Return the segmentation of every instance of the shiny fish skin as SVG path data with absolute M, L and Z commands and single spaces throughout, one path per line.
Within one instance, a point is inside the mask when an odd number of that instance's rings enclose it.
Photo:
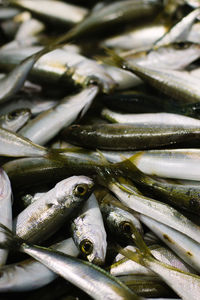
M 30 11 L 35 14 L 39 17 L 40 16 L 46 19 L 47 21 L 54 22 L 58 23 L 59 22 L 64 25 L 69 24 L 73 25 L 81 21 L 87 15 L 88 11 L 87 9 L 70 4 L 59 1 L 40 0 L 40 2 L 35 1 L 17 0 L 11 0 L 12 3 L 17 5 L 17 6 L 25 9 Z
M 160 24 L 156 25 L 146 24 L 144 25 L 135 27 L 129 31 L 124 33 L 107 39 L 101 43 L 102 46 L 116 49 L 125 50 L 130 50 L 140 48 L 147 46 L 149 47 L 166 33 L 167 29 L 167 26 Z
M 0 104 L 6 101 L 19 90 L 23 85 L 27 77 L 33 66 L 39 57 L 37 56 L 39 55 L 35 55 L 23 61 L 13 69 L 10 73 L 0 80 Z
M 30 74 L 31 78 L 45 82 L 49 82 L 49 80 L 54 83 L 58 83 L 60 81 L 69 84 L 71 79 L 75 85 L 81 85 L 83 88 L 90 84 L 95 83 L 106 93 L 110 92 L 115 88 L 116 84 L 112 78 L 108 74 L 105 69 L 94 60 L 74 52 L 68 49 L 58 49 L 49 52 L 41 57 L 34 66 Z M 45 48 L 34 46 L 36 47 L 31 47 L 16 49 L 8 49 L 0 52 L 0 65 L 6 69 L 12 68 L 26 58 L 41 51 L 45 51 Z
M 58 252 L 49 251 L 48 249 L 36 247 L 37 246 L 29 246 L 23 243 L 23 252 L 30 255 L 37 260 L 42 263 L 61 276 L 75 285 L 82 289 L 94 299 L 99 300 L 141 300 L 144 298 L 141 298 L 135 294 L 117 279 L 98 267 L 91 263 L 76 259 L 70 256 L 65 255 Z
M 140 220 L 148 227 L 174 252 L 184 261 L 199 273 L 200 268 L 199 257 L 198 255 L 200 246 L 199 247 L 199 243 L 196 242 L 192 239 L 178 231 L 163 224 L 162 224 L 156 220 L 154 220 L 148 216 L 140 215 Z
M 40 114 L 21 129 L 19 133 L 23 136 L 31 140 L 31 141 L 40 145 L 44 145 L 50 140 L 64 127 L 68 126 L 77 119 L 77 117 L 81 115 L 81 118 L 85 114 L 91 105 L 92 102 L 98 92 L 98 87 L 94 86 L 90 86 L 77 94 L 72 96 L 68 96 L 59 102 L 55 107 L 51 108 Z
M 79 208 L 83 201 L 87 199 L 92 191 L 94 185 L 93 181 L 89 178 L 84 176 L 72 176 L 57 183 L 55 187 L 46 193 L 40 198 L 25 209 L 14 219 L 13 224 L 13 229 L 19 237 L 32 242 L 38 241 L 42 241 L 55 232 L 56 232 L 63 223 L 75 210 Z M 82 196 L 79 190 L 79 186 L 84 193 Z
M 179 126 L 174 127 L 168 126 L 163 127 L 155 126 L 144 127 L 136 126 L 133 124 L 128 124 L 123 123 L 119 124 L 106 124 L 84 125 L 73 125 L 63 130 L 62 134 L 62 138 L 68 142 L 73 143 L 71 144 L 80 145 L 92 149 L 96 148 L 106 150 L 139 150 L 157 148 L 170 145 L 174 147 L 181 147 L 178 145 L 186 144 L 198 141 L 200 131 L 199 127 L 186 128 Z
M 87 257 L 87 260 L 95 264 L 99 265 L 103 265 L 105 261 L 106 253 L 107 249 L 106 232 L 104 226 L 102 217 L 98 203 L 93 193 L 86 202 L 83 207 L 80 213 L 72 222 L 71 229 L 73 238 L 75 243 L 85 257 Z
M 107 119 L 109 121 L 113 123 L 118 123 L 135 124 L 142 127 L 149 126 L 181 126 L 185 128 L 189 128 L 193 126 L 196 127 L 200 125 L 200 120 L 177 114 L 165 113 L 155 113 L 133 114 L 123 114 L 115 112 L 105 108 L 105 109 L 102 110 L 101 115 Z
M 42 287 L 48 284 L 55 279 L 57 275 L 39 262 L 32 259 L 27 259 L 27 260 L 14 264 L 3 266 L 0 270 L 1 274 L 0 283 L 0 292 L 20 292 L 31 291 Z M 79 254 L 79 252 L 74 243 L 71 237 L 68 239 L 63 241 L 52 246 L 51 248 L 62 252 L 75 257 Z
M 126 241 L 131 240 L 132 242 L 132 226 L 135 226 L 137 229 L 141 234 L 143 233 L 143 229 L 140 222 L 139 221 L 136 213 L 135 215 L 130 213 L 121 207 L 120 202 L 112 195 L 107 191 L 101 190 L 97 191 L 95 191 L 100 207 L 103 216 L 106 223 L 112 234 L 116 235 L 120 238 L 125 238 Z
M 8 130 L 1 128 L 0 129 L 0 155 L 5 156 L 17 157 L 30 156 L 42 156 L 46 154 L 47 154 L 48 150 L 47 149 L 43 147 L 33 143 L 29 140 L 16 133 L 14 133 Z
M 162 223 L 179 231 L 198 242 L 200 242 L 200 237 L 198 232 L 200 231 L 200 227 L 192 222 L 179 212 L 170 206 L 159 201 L 143 196 L 133 185 L 125 184 L 124 186 L 119 184 L 119 182 L 109 182 L 107 184 L 109 188 L 123 204 L 136 211 L 142 214 L 147 215 L 151 214 L 151 218 L 155 219 Z
M 0 127 L 11 131 L 14 132 L 16 132 L 27 123 L 31 116 L 31 113 L 29 109 L 18 109 L 14 111 L 13 111 L 8 114 L 0 116 Z
M 12 228 L 12 193 L 10 181 L 5 171 L 1 168 L 0 169 L 0 222 L 6 226 L 10 229 Z M 8 251 L 1 248 L 0 253 L 0 266 L 4 265 L 6 262 Z M 0 234 L 0 242 L 5 241 L 5 236 L 1 231 Z
M 69 41 L 70 39 L 80 37 L 84 35 L 107 26 L 113 25 L 117 23 L 131 21 L 138 18 L 143 16 L 143 17 L 155 14 L 158 10 L 162 6 L 161 1 L 157 0 L 128 0 L 124 1 L 119 1 L 106 5 L 101 8 L 96 10 L 87 17 L 70 31 L 65 34 L 57 39 L 55 43 L 61 43 L 65 41 Z
M 185 17 L 179 22 L 167 33 L 160 39 L 155 43 L 155 46 L 159 46 L 168 44 L 179 41 L 184 41 L 186 40 L 190 30 L 195 20 L 200 14 L 200 8 L 197 8 L 197 9 L 193 11 Z

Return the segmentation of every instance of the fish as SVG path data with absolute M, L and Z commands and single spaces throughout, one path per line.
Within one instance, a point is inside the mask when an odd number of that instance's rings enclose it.
M 56 2 L 48 0 L 43 0 L 39 2 L 41 3 L 36 2 L 20 0 L 10 0 L 11 3 L 16 5 L 17 7 L 22 8 L 29 11 L 34 14 L 39 18 L 44 19 L 48 22 L 63 25 L 73 25 L 80 22 L 81 21 L 85 18 L 88 13 L 88 11 L 86 8 L 59 1 Z
M 199 101 L 200 90 L 199 87 L 199 80 L 196 78 L 183 72 L 176 70 L 161 69 L 161 68 L 150 66 L 146 67 L 132 61 L 127 61 L 120 56 L 116 54 L 113 50 L 107 50 L 108 53 L 110 53 L 112 62 L 117 66 L 132 72 L 143 80 L 150 85 L 159 91 L 177 100 L 179 104 L 186 104 L 197 102 Z M 185 84 L 181 84 L 184 80 Z
M 90 195 L 94 186 L 94 182 L 89 177 L 83 176 L 72 176 L 57 183 L 54 188 L 50 190 L 37 200 L 30 205 L 17 215 L 13 222 L 13 230 L 19 237 L 23 238 L 28 241 L 36 242 L 41 242 L 46 239 L 59 229 L 63 224 L 69 217 L 73 218 L 73 215 L 83 203 Z
M 184 128 L 198 127 L 200 124 L 200 120 L 193 118 L 176 114 L 161 112 L 163 113 L 150 113 L 138 114 L 140 113 L 134 114 L 124 114 L 110 110 L 106 108 L 104 108 L 101 113 L 102 118 L 103 117 L 112 123 L 119 123 L 134 124 L 137 126 L 143 127 L 156 126 L 162 127 L 167 126 L 181 126 Z
M 0 169 L 0 222 L 6 226 L 10 229 L 12 229 L 12 190 L 10 181 L 8 176 L 6 172 L 1 168 Z M 0 249 L 0 266 L 3 266 L 6 262 L 8 254 L 8 251 L 4 249 Z M 0 236 L 0 242 L 5 241 L 5 236 L 1 231 Z
M 48 49 L 54 46 L 45 47 L 37 46 L 32 47 L 24 47 L 13 49 L 9 49 L 0 51 L 0 67 L 7 69 L 11 69 L 25 59 L 30 59 L 35 56 L 40 57 L 30 73 L 30 78 L 37 82 L 47 83 L 51 82 L 55 84 L 60 83 L 71 86 L 72 81 L 75 86 L 80 86 L 84 88 L 92 84 L 97 84 L 104 93 L 110 93 L 116 87 L 116 83 L 106 71 L 102 65 L 98 64 L 96 60 L 88 58 L 68 48 L 56 49 Z
M 86 202 L 83 207 L 81 211 L 76 218 L 72 221 L 71 226 L 72 237 L 73 237 L 75 243 L 84 257 L 86 257 L 88 261 L 98 265 L 103 265 L 105 262 L 106 253 L 107 249 L 107 235 L 105 230 L 103 221 L 102 217 L 98 203 L 94 194 L 92 194 Z
M 47 149 L 39 145 L 32 143 L 29 139 L 25 138 L 19 134 L 6 129 L 0 127 L 0 154 L 1 156 L 20 157 L 33 156 L 31 157 L 38 156 L 43 156 L 48 153 Z
M 124 205 L 141 214 L 149 216 L 154 219 L 182 233 L 199 243 L 199 233 L 200 227 L 192 222 L 186 217 L 178 211 L 172 207 L 166 204 L 154 199 L 147 197 L 143 196 L 139 190 L 131 183 L 126 180 L 121 178 L 121 185 L 118 178 L 117 182 L 115 180 L 105 183 L 106 185 L 116 196 Z
M 153 257 L 148 247 L 147 247 L 139 233 L 135 229 L 134 233 L 136 237 L 135 240 L 137 245 L 139 249 L 139 252 L 135 253 L 129 250 L 123 251 L 125 250 L 120 249 L 120 253 L 124 254 L 127 257 L 135 261 L 138 261 L 161 277 L 182 299 L 195 299 L 199 296 L 200 290 L 199 288 L 200 282 L 199 283 L 200 278 L 198 275 L 187 272 L 182 271 L 167 264 L 159 262 L 158 260 Z
M 48 142 L 55 136 L 58 134 L 61 129 L 68 126 L 76 120 L 79 115 L 79 118 L 83 117 L 91 105 L 93 101 L 99 90 L 97 86 L 89 86 L 77 94 L 63 98 L 57 105 L 49 109 L 40 114 L 29 122 L 18 132 L 23 136 L 29 139 L 33 142 L 40 145 L 44 145 Z
M 123 207 L 119 201 L 107 191 L 105 190 L 96 190 L 95 193 L 99 202 L 100 207 L 105 223 L 109 229 L 111 233 L 121 239 L 123 239 L 123 238 L 127 241 L 133 241 L 132 234 L 133 236 L 132 229 L 132 224 L 135 224 L 134 225 L 140 233 L 143 233 L 143 229 L 137 217 L 137 214 L 131 213 L 126 210 L 126 207 Z
M 1 277 L 0 282 L 0 292 L 23 292 L 32 291 L 40 288 L 48 284 L 56 279 L 57 275 L 39 262 L 33 259 L 29 258 L 20 262 L 6 265 L 0 268 Z M 79 254 L 79 252 L 72 239 L 73 238 L 71 238 L 64 240 L 51 246 L 51 249 L 54 249 L 75 257 Z
M 6 231 L 10 242 L 8 246 L 8 239 L 6 244 L 1 242 L 1 247 L 12 248 L 17 249 L 17 245 L 19 250 L 29 255 L 46 266 L 53 271 L 74 285 L 81 289 L 94 299 L 101 300 L 101 299 L 118 300 L 126 299 L 127 300 L 142 300 L 143 298 L 139 297 L 134 293 L 125 285 L 121 282 L 118 279 L 99 267 L 89 262 L 84 261 L 80 259 L 75 258 L 69 255 L 50 249 L 44 247 L 34 246 L 30 244 L 27 244 L 17 237 L 18 238 L 14 238 L 13 233 L 4 227 L 4 231 Z
M 9 73 L 3 78 L 0 81 L 0 104 L 5 102 L 9 100 L 14 94 L 20 90 L 33 66 L 39 58 L 43 53 L 43 51 L 41 51 L 41 52 L 37 54 L 37 53 L 29 57 L 28 57 L 24 60 L 18 65 Z
M 165 146 L 165 147 L 169 146 L 175 148 L 181 148 L 185 145 L 198 143 L 198 136 L 200 131 L 199 126 L 186 128 L 181 126 L 165 126 L 163 127 L 155 125 L 147 126 L 146 127 L 134 124 L 118 123 L 113 124 L 77 125 L 72 125 L 66 128 L 62 131 L 61 136 L 64 140 L 73 144 L 78 145 L 91 149 L 97 148 L 101 150 L 138 150 L 153 149 Z
M 190 30 L 195 20 L 200 14 L 200 9 L 198 8 L 196 8 L 196 9 L 189 13 L 188 15 L 181 19 L 182 20 L 175 25 L 161 38 L 156 42 L 155 41 L 154 47 L 157 47 L 163 45 L 169 44 L 175 42 L 181 41 L 185 41 L 186 40 Z
M 31 116 L 31 113 L 29 109 L 17 109 L 7 114 L 0 116 L 0 127 L 11 131 L 14 132 L 16 132 L 27 123 Z

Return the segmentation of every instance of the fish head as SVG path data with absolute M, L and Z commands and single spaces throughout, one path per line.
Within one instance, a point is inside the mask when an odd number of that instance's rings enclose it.
M 73 202 L 76 203 L 80 201 L 85 200 L 89 197 L 93 190 L 94 185 L 94 181 L 90 178 L 85 176 L 72 176 L 59 182 L 55 187 L 56 189 L 56 198 L 58 203 L 68 208 Z
M 104 227 L 100 226 L 97 225 L 92 222 L 88 222 L 87 218 L 84 218 L 84 214 L 82 214 L 82 215 L 75 219 L 72 224 L 72 233 L 74 241 L 77 246 L 80 250 L 83 256 L 84 257 L 90 262 L 99 265 L 103 265 L 105 261 L 107 245 L 106 237 L 106 233 Z

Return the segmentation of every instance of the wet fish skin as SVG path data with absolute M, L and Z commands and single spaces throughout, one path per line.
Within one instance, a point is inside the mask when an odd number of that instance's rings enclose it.
M 18 237 L 14 236 L 6 227 L 1 224 L 1 227 L 7 236 L 7 243 L 0 243 L 1 248 L 12 248 L 16 250 L 27 254 L 46 266 L 54 272 L 73 284 L 77 286 L 89 295 L 94 299 L 101 300 L 105 299 L 112 300 L 130 300 L 145 300 L 135 294 L 121 282 L 99 267 L 89 262 L 86 262 L 55 250 L 43 247 L 35 246 L 28 244 L 24 241 Z
M 106 237 L 107 237 L 102 217 L 98 203 L 94 194 L 92 194 L 86 202 L 83 207 L 79 215 L 72 221 L 71 228 L 72 235 L 75 243 L 80 250 L 83 256 L 87 258 L 87 260 L 95 264 L 99 265 L 103 265 L 105 262 L 106 253 L 107 249 L 107 244 Z
M 0 222 L 10 229 L 12 228 L 12 193 L 11 184 L 8 176 L 5 171 L 1 168 L 0 169 Z M 1 248 L 0 253 L 0 266 L 4 265 L 6 262 L 8 251 Z M 6 241 L 5 240 L 5 236 L 1 231 L 0 233 L 0 242 Z
M 0 116 L 0 127 L 11 131 L 14 132 L 16 132 L 27 123 L 31 116 L 31 111 L 28 109 L 17 109 L 5 115 Z
M 48 153 L 48 149 L 33 143 L 29 140 L 28 139 L 23 137 L 19 134 L 15 133 L 3 128 L 0 128 L 0 154 L 1 156 L 20 157 L 33 156 L 31 157 L 43 156 Z
M 61 225 L 65 222 L 67 218 L 72 217 L 75 212 L 91 194 L 94 184 L 94 182 L 89 177 L 83 176 L 72 176 L 57 183 L 54 188 L 49 191 L 36 201 L 30 205 L 25 209 L 14 219 L 13 224 L 13 229 L 19 237 L 32 242 L 42 241 L 52 234 L 58 230 Z
M 199 132 L 199 127 L 193 128 L 186 128 L 179 126 L 174 127 L 170 126 L 163 127 L 155 126 L 143 127 L 130 124 L 120 123 L 122 124 L 106 124 L 84 125 L 73 125 L 63 130 L 61 137 L 65 140 L 71 143 L 76 145 L 80 145 L 84 147 L 92 149 L 96 148 L 106 150 L 139 150 L 157 148 L 170 145 L 176 148 L 183 147 L 183 143 L 190 142 L 190 143 L 198 141 Z
M 32 259 L 27 259 L 17 263 L 10 264 L 3 266 L 0 270 L 1 274 L 0 285 L 0 292 L 20 292 L 31 291 L 42 287 L 48 284 L 54 280 L 57 276 L 57 275 L 39 262 Z M 79 254 L 79 252 L 72 239 L 73 238 L 68 239 L 60 242 L 51 246 L 51 248 L 62 252 L 75 257 Z
M 113 196 L 106 190 L 97 190 L 99 191 L 95 191 L 95 193 L 99 202 L 100 207 L 104 220 L 112 234 L 116 235 L 119 238 L 125 238 L 126 241 L 133 241 L 132 223 L 142 235 L 143 229 L 137 217 L 137 214 L 131 213 L 126 210 L 126 206 L 123 210 L 123 205 Z
M 31 141 L 40 145 L 44 145 L 45 144 L 58 134 L 61 129 L 68 126 L 76 120 L 78 116 L 81 117 L 85 114 L 91 105 L 93 100 L 97 94 L 99 90 L 97 86 L 89 86 L 77 94 L 63 98 L 55 107 L 49 109 L 40 114 L 35 118 L 31 120 L 28 124 L 21 129 L 19 133 L 23 136 L 31 140 Z
M 197 127 L 200 125 L 200 121 L 197 119 L 177 114 L 167 113 L 159 113 L 129 114 L 124 114 L 109 110 L 110 109 L 104 108 L 101 112 L 101 116 L 103 117 L 112 123 L 119 123 L 134 124 L 137 126 L 145 127 L 154 126 L 163 126 L 161 127 L 168 126 L 181 126 L 185 128 Z
M 151 218 L 152 218 L 176 230 L 181 232 L 194 240 L 199 243 L 200 239 L 197 233 L 200 229 L 200 227 L 192 222 L 178 211 L 172 207 L 166 204 L 154 199 L 143 196 L 132 183 L 128 183 L 124 178 L 121 180 L 122 184 L 119 184 L 119 180 L 114 182 L 104 182 L 107 186 L 116 196 L 122 203 L 137 212 L 141 214 L 147 215 L 151 214 Z

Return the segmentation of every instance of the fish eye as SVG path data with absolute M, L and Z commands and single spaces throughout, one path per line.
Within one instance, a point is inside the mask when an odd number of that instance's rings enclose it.
M 91 254 L 93 250 L 93 244 L 88 240 L 87 239 L 83 240 L 80 244 L 80 248 L 81 252 L 87 255 Z
M 81 184 L 76 186 L 74 191 L 75 193 L 75 195 L 83 196 L 87 193 L 88 189 L 87 190 L 87 185 Z
M 8 119 L 12 120 L 13 119 L 17 118 L 19 115 L 19 111 L 17 110 L 15 110 L 11 112 L 8 114 Z
M 122 229 L 124 233 L 128 234 L 132 234 L 132 227 L 131 223 L 127 222 L 123 222 L 122 225 Z

